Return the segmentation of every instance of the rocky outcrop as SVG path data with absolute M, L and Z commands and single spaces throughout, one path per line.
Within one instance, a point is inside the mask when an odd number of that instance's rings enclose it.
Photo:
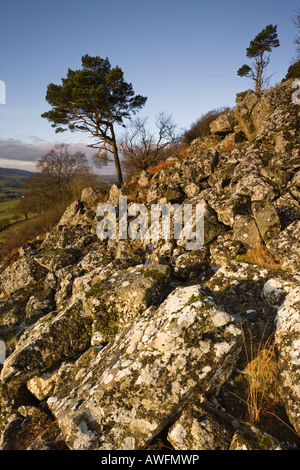
M 75 383 L 76 393 L 69 389 L 67 396 L 53 396 L 48 399 L 48 405 L 56 417 L 70 449 L 137 449 L 142 448 L 151 441 L 168 422 L 175 411 L 180 409 L 197 392 L 203 393 L 217 389 L 230 375 L 242 342 L 241 330 L 234 324 L 234 319 L 220 309 L 203 295 L 198 285 L 175 290 L 156 311 L 152 307 L 120 333 L 112 344 L 108 346 L 80 371 L 76 372 L 80 382 Z
M 1 368 L 0 401 L 0 449 L 128 450 L 173 448 L 179 450 L 272 450 L 300 448 L 299 372 L 300 256 L 300 167 L 299 106 L 291 102 L 293 80 L 288 80 L 258 95 L 249 90 L 236 96 L 236 107 L 220 116 L 210 127 L 212 135 L 193 141 L 184 157 L 176 154 L 122 187 L 112 185 L 106 199 L 91 187 L 68 207 L 55 228 L 19 250 L 17 260 L 4 260 L 0 268 L 0 337 L 7 356 Z M 128 223 L 134 221 L 135 203 L 147 214 L 146 220 L 135 222 L 131 233 L 145 226 L 144 238 L 117 236 L 100 239 L 97 230 L 99 200 L 112 205 L 117 224 L 120 220 L 119 198 L 127 196 Z M 250 381 L 252 354 L 272 345 L 275 374 Z M 200 210 L 201 246 L 188 245 L 198 226 L 194 217 L 187 231 L 178 223 L 178 216 L 196 205 Z M 149 218 L 152 204 L 163 204 L 169 220 L 153 238 Z M 254 421 L 247 402 L 253 382 L 261 386 L 258 391 L 261 407 Z M 266 410 L 277 409 L 280 419 L 265 418 L 263 404 L 266 399 Z M 170 237 L 163 236 L 168 228 Z
M 293 424 L 297 432 L 300 433 L 300 423 L 299 419 L 300 413 L 300 348 L 300 330 L 299 325 L 300 303 L 300 285 L 289 292 L 284 301 L 277 311 L 276 345 L 278 349 L 280 370 L 281 380 L 282 394 L 290 420 Z

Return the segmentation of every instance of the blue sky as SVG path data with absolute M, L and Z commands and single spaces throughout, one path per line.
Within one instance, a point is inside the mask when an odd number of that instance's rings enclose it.
M 273 75 L 270 85 L 274 85 L 282 80 L 295 54 L 294 40 L 296 32 L 291 19 L 300 0 L 256 0 L 250 1 L 198 0 L 153 0 L 149 2 L 133 0 L 115 0 L 110 2 L 101 0 L 53 0 L 49 2 L 44 0 L 10 1 L 1 4 L 0 58 L 0 79 L 6 83 L 6 105 L 0 104 L 0 166 L 34 169 L 34 162 L 55 143 L 64 142 L 75 144 L 85 149 L 87 134 L 73 133 L 56 134 L 48 121 L 39 116 L 50 108 L 45 99 L 47 86 L 50 82 L 60 84 L 68 69 L 77 69 L 81 67 L 81 56 L 85 54 L 109 58 L 112 66 L 120 65 L 127 81 L 132 82 L 135 92 L 148 97 L 146 105 L 140 113 L 141 117 L 149 117 L 150 123 L 161 110 L 171 115 L 180 128 L 186 129 L 203 114 L 212 109 L 227 106 L 234 106 L 236 94 L 253 86 L 251 81 L 236 75 L 237 68 L 248 62 L 246 51 L 250 41 L 268 24 L 276 24 L 281 46 L 272 52 L 268 72 Z

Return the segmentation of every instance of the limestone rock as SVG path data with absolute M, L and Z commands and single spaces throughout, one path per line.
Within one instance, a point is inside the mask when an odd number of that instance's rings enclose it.
M 97 191 L 90 187 L 86 188 L 84 188 L 81 193 L 81 201 L 82 203 L 91 204 L 97 199 L 98 195 Z
M 73 225 L 75 221 L 77 216 L 82 214 L 83 212 L 83 205 L 81 201 L 77 200 L 71 204 L 67 207 L 58 224 L 59 225 Z
M 277 328 L 275 336 L 276 345 L 279 353 L 280 379 L 283 397 L 288 415 L 291 422 L 298 433 L 300 432 L 300 341 L 300 330 L 299 326 L 300 304 L 300 287 L 298 286 L 287 295 L 287 296 L 277 312 Z
M 275 197 L 275 193 L 273 187 L 269 184 L 261 177 L 259 175 L 251 174 L 242 178 L 239 182 L 236 187 L 236 193 L 250 196 L 252 202 L 261 201 L 272 201 Z
M 80 254 L 79 250 L 75 250 L 70 248 L 68 249 L 61 249 L 45 249 L 40 251 L 34 258 L 35 261 L 45 268 L 50 271 L 55 271 L 69 265 L 74 264 L 77 260 L 79 258 Z
M 228 450 L 231 439 L 231 433 L 210 414 L 198 405 L 193 405 L 187 409 L 184 410 L 179 420 L 176 421 L 169 431 L 168 435 L 168 439 L 176 451 L 177 450 Z
M 225 135 L 233 131 L 233 128 L 235 123 L 233 119 L 233 117 L 231 113 L 223 113 L 215 120 L 209 125 L 211 133 L 214 134 Z
M 287 192 L 273 202 L 276 209 L 281 225 L 283 230 L 296 220 L 300 220 L 300 203 L 295 200 L 289 192 Z
M 26 312 L 25 313 L 26 301 L 24 295 L 19 291 L 6 298 L 0 301 L 0 327 L 5 326 L 20 324 L 24 320 Z
M 151 175 L 146 171 L 142 171 L 139 177 L 138 181 L 138 185 L 142 187 L 146 187 L 148 185 L 151 178 Z
M 281 231 L 281 224 L 275 208 L 273 204 L 269 203 L 261 202 L 253 202 L 252 206 L 252 210 L 255 220 L 257 226 L 259 231 L 262 238 L 265 243 L 269 242 L 272 239 L 278 237 Z
M 213 149 L 205 150 L 205 151 L 198 155 L 192 155 L 185 158 L 180 165 L 180 168 L 182 172 L 182 179 L 188 182 L 192 182 L 196 184 L 202 180 L 206 178 L 212 174 L 217 163 L 218 162 L 219 154 L 216 150 Z
M 300 268 L 300 219 L 291 224 L 284 230 L 280 234 L 277 238 L 273 239 L 267 244 L 267 248 L 277 256 L 282 263 L 283 269 L 295 273 L 299 272 Z
M 110 189 L 108 200 L 107 202 L 111 203 L 115 206 L 118 206 L 119 202 L 119 198 L 122 194 L 122 190 L 115 184 L 113 184 Z
M 20 339 L 15 350 L 5 361 L 1 373 L 1 381 L 19 384 L 26 383 L 30 378 L 51 367 L 59 361 L 65 358 L 73 358 L 80 354 L 90 345 L 91 331 L 91 321 L 82 314 L 82 306 L 80 300 L 66 309 L 59 312 L 52 312 L 36 322 L 36 323 L 27 329 Z
M 248 451 L 252 450 L 259 451 L 283 450 L 282 446 L 278 440 L 270 435 L 260 430 L 253 426 L 252 429 L 248 428 L 243 428 L 237 431 L 234 435 L 229 450 L 241 451 L 245 450 Z
M 48 399 L 48 404 L 57 419 L 69 449 L 116 449 L 120 450 L 141 449 L 171 420 L 174 412 L 184 406 L 196 391 L 201 394 L 219 387 L 229 376 L 241 347 L 242 336 L 232 317 L 217 307 L 214 302 L 202 294 L 199 285 L 176 289 L 157 310 L 150 308 L 121 331 L 113 343 L 102 350 L 85 368 L 84 376 L 73 390 L 64 396 L 54 396 Z
M 166 294 L 166 289 L 171 279 L 172 273 L 172 268 L 168 265 L 139 265 L 120 271 L 117 270 L 106 277 L 106 279 L 95 283 L 86 293 L 83 300 L 83 307 L 87 316 L 91 316 L 93 319 L 92 332 L 92 344 L 104 343 L 113 339 L 119 329 L 140 314 L 151 305 L 158 305 L 162 300 Z
M 203 247 L 203 248 L 184 253 L 176 257 L 175 264 L 175 272 L 177 276 L 187 278 L 191 278 L 199 276 L 207 268 L 209 257 L 209 252 L 207 247 Z
M 1 289 L 7 293 L 7 294 L 11 294 L 15 292 L 20 289 L 27 289 L 43 279 L 47 275 L 48 271 L 47 269 L 39 265 L 32 257 L 28 256 L 22 256 L 16 260 L 13 264 L 7 267 L 0 275 L 0 281 Z
M 206 198 L 208 203 L 213 209 L 216 213 L 219 221 L 225 225 L 232 228 L 234 224 L 235 217 L 239 215 L 247 215 L 250 213 L 251 201 L 249 196 L 241 194 L 237 194 L 225 189 L 217 189 L 219 190 L 214 190 L 207 193 Z
M 226 266 L 229 262 L 233 260 L 240 254 L 244 253 L 246 250 L 245 244 L 240 241 L 233 239 L 233 232 L 229 232 L 229 234 L 221 235 L 214 241 L 210 245 L 211 265 L 215 266 L 217 269 L 222 266 Z
M 72 226 L 58 226 L 58 230 L 51 232 L 47 233 L 46 237 L 41 247 L 43 249 L 82 249 L 94 242 L 97 242 L 98 239 L 96 235 L 93 231 L 90 226 L 86 225 L 76 225 Z
M 237 215 L 234 221 L 233 228 L 233 234 L 232 238 L 245 244 L 249 247 L 255 246 L 261 244 L 261 238 L 260 233 L 257 227 L 254 217 L 250 215 Z

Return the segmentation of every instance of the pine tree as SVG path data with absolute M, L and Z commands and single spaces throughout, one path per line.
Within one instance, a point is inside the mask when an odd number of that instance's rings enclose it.
M 270 53 L 273 48 L 279 47 L 280 44 L 277 35 L 277 25 L 267 25 L 251 42 L 246 52 L 247 57 L 254 60 L 252 67 L 246 64 L 243 65 L 237 72 L 238 76 L 251 78 L 255 83 L 255 91 L 260 94 L 263 89 L 263 86 L 269 81 L 270 77 L 266 77 L 264 72 L 270 61 Z
M 97 154 L 104 163 L 109 162 L 108 151 L 113 155 L 119 184 L 123 184 L 123 180 L 116 139 L 114 125 L 118 124 L 122 125 L 125 118 L 130 119 L 131 115 L 136 113 L 145 103 L 147 98 L 140 95 L 135 95 L 132 84 L 125 81 L 120 66 L 112 68 L 108 58 L 92 57 L 85 55 L 82 59 L 82 69 L 74 71 L 68 68 L 67 77 L 62 79 L 62 85 L 48 84 L 46 99 L 53 109 L 41 115 L 52 123 L 52 127 L 56 128 L 56 132 L 63 132 L 67 130 L 74 131 L 78 130 L 90 133 L 92 137 L 96 138 L 96 142 L 88 146 L 98 149 Z

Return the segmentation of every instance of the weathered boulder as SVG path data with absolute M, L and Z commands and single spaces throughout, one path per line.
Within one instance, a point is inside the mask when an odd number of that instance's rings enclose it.
M 45 287 L 44 289 L 39 289 L 30 296 L 26 305 L 25 311 L 26 315 L 25 319 L 27 324 L 29 325 L 33 323 L 41 317 L 54 310 L 56 306 L 54 301 L 55 291 L 49 288 Z
M 172 269 L 170 265 L 162 265 L 158 264 L 154 266 L 150 265 L 138 265 L 135 267 L 130 267 L 124 270 L 111 272 L 106 278 L 94 283 L 89 290 L 87 288 L 83 301 L 83 308 L 86 315 L 91 316 L 93 320 L 92 327 L 92 344 L 104 343 L 113 339 L 119 329 L 134 318 L 139 315 L 151 305 L 157 305 L 163 300 L 167 293 L 167 289 L 172 277 Z
M 217 307 L 212 300 L 204 296 L 199 285 L 184 288 L 176 288 L 157 310 L 150 308 L 140 317 L 136 319 L 119 333 L 112 344 L 106 346 L 90 363 L 86 365 L 78 383 L 73 383 L 72 388 L 65 394 L 54 396 L 48 399 L 47 403 L 57 419 L 60 428 L 70 449 L 143 449 L 172 418 L 174 411 L 179 411 L 196 392 L 202 394 L 216 389 L 229 377 L 241 348 L 242 337 L 241 332 L 235 324 L 234 318 Z
M 148 186 L 150 179 L 151 181 L 151 176 L 146 170 L 142 171 L 139 177 L 138 181 L 137 181 L 139 186 L 144 187 Z
M 167 203 L 166 194 L 167 188 L 168 190 L 168 186 L 166 183 L 158 181 L 152 184 L 147 191 L 146 195 L 146 199 L 148 204 L 152 204 L 159 203 L 157 204 L 163 203 Z
M 236 123 L 232 113 L 228 112 L 222 114 L 215 120 L 209 125 L 211 133 L 214 134 L 218 134 L 222 136 L 227 134 L 233 131 L 234 126 Z
M 255 220 L 257 226 L 262 239 L 266 243 L 280 234 L 281 230 L 281 224 L 275 208 L 272 203 L 260 202 L 252 202 L 252 212 L 254 216 Z
M 229 451 L 244 451 L 242 450 L 251 451 L 249 450 L 258 451 L 284 450 L 283 449 L 280 443 L 277 439 L 265 432 L 264 432 L 253 426 L 250 428 L 242 428 L 236 431 L 233 437 L 230 447 Z
M 87 204 L 87 205 L 92 204 L 97 200 L 98 196 L 98 192 L 91 187 L 87 187 L 89 188 L 84 188 L 81 193 L 81 202 Z
M 52 249 L 44 249 L 39 252 L 34 258 L 35 261 L 45 268 L 50 271 L 55 271 L 62 268 L 73 264 L 77 261 L 80 256 L 80 251 L 71 248 L 67 249 Z
M 232 238 L 237 241 L 239 241 L 245 244 L 249 247 L 255 246 L 261 244 L 261 237 L 257 225 L 253 216 L 249 215 L 236 215 L 233 226 L 233 231 Z
M 183 186 L 183 190 L 187 197 L 193 197 L 197 195 L 200 191 L 200 186 L 192 182 L 185 185 Z
M 300 276 L 294 276 L 290 278 L 282 277 L 283 276 L 278 276 L 269 279 L 263 286 L 263 297 L 268 304 L 273 307 L 278 309 L 283 303 L 286 296 L 294 289 L 300 284 Z
M 267 248 L 281 261 L 282 267 L 284 270 L 296 273 L 300 271 L 300 220 L 296 220 L 286 228 L 280 234 L 277 238 L 273 239 L 267 244 Z
M 168 440 L 176 450 L 229 450 L 232 434 L 208 412 L 199 405 L 195 404 L 184 410 L 180 418 L 173 424 L 168 433 Z
M 108 259 L 96 267 L 91 266 L 85 271 L 79 262 L 78 265 L 65 267 L 59 270 L 55 273 L 59 281 L 59 286 L 56 290 L 55 299 L 57 308 L 61 308 L 67 305 L 83 298 L 86 292 L 90 289 L 92 285 L 106 279 L 114 269 L 114 266 Z
M 178 165 L 182 173 L 182 178 L 185 182 L 189 182 L 198 183 L 206 178 L 212 174 L 217 164 L 219 157 L 219 153 L 214 149 L 208 149 L 196 155 L 191 155 L 182 160 Z
M 56 390 L 65 386 L 65 382 L 68 382 L 76 373 L 76 371 L 74 375 L 75 366 L 74 368 L 74 361 L 64 361 L 58 366 L 47 370 L 34 376 L 28 380 L 27 385 L 28 390 L 40 401 L 42 401 L 54 394 L 55 394 Z M 80 357 L 80 362 L 85 356 L 84 352 Z
M 273 306 L 269 305 L 263 296 L 264 286 L 268 280 L 274 276 L 274 271 L 255 265 L 248 263 L 235 261 L 231 261 L 225 266 L 221 266 L 211 278 L 205 284 L 208 289 L 216 296 L 216 300 L 225 310 L 237 315 L 242 323 L 244 328 L 250 330 L 254 336 L 259 336 L 266 335 L 272 333 L 276 311 Z
M 13 325 L 21 323 L 24 319 L 26 314 L 25 309 L 27 300 L 24 295 L 23 291 L 18 291 L 3 300 L 0 300 L 0 327 L 4 326 Z
M 300 432 L 300 341 L 300 325 L 299 321 L 300 309 L 300 287 L 298 286 L 286 296 L 285 300 L 279 308 L 277 312 L 277 323 L 275 337 L 275 341 L 279 356 L 278 359 L 280 370 L 280 380 L 282 392 L 282 396 L 289 419 L 298 433 Z
M 292 131 L 299 128 L 299 113 L 296 106 L 291 105 L 293 89 L 292 84 L 294 79 L 290 79 L 281 83 L 275 87 L 271 87 L 260 95 L 250 90 L 238 94 L 236 98 L 237 105 L 233 112 L 234 116 L 238 122 L 240 128 L 245 134 L 249 140 L 255 139 L 258 135 L 271 143 L 275 144 L 277 151 L 285 148 L 286 143 L 290 143 L 293 136 Z
M 12 383 L 19 385 L 26 383 L 30 378 L 51 367 L 66 358 L 75 358 L 86 349 L 90 345 L 91 331 L 91 319 L 83 315 L 81 302 L 79 301 L 59 312 L 52 312 L 45 316 L 27 329 L 20 339 L 15 350 L 5 361 L 1 373 L 1 381 Z
M 114 206 L 118 206 L 119 202 L 119 198 L 122 194 L 122 191 L 120 187 L 117 186 L 119 185 L 113 184 L 110 189 L 108 200 L 107 202 L 113 204 Z
M 59 225 L 74 225 L 77 223 L 78 217 L 81 217 L 83 213 L 83 205 L 81 201 L 77 200 L 71 204 L 67 207 L 60 220 L 58 224 Z
M 224 189 L 219 189 L 210 191 L 204 196 L 210 206 L 216 213 L 219 221 L 225 225 L 229 227 L 233 227 L 236 216 L 241 215 L 248 215 L 251 210 L 251 201 L 248 195 L 240 194 L 233 193 L 226 188 Z
M 2 291 L 9 295 L 15 292 L 20 289 L 27 289 L 43 279 L 47 275 L 48 271 L 45 267 L 40 266 L 31 256 L 23 256 L 18 258 L 15 262 L 6 268 L 0 275 L 0 284 Z
M 283 230 L 296 220 L 300 220 L 300 203 L 293 198 L 289 192 L 287 192 L 280 197 L 274 201 L 274 206 L 276 209 L 281 224 L 282 230 Z
M 185 233 L 184 226 L 179 238 L 176 241 L 177 246 L 182 247 L 187 247 L 187 242 L 200 242 L 206 245 L 218 236 L 224 232 L 225 228 L 223 224 L 218 220 L 217 214 L 213 208 L 207 203 L 205 199 L 201 197 L 201 193 L 200 195 L 185 200 L 184 203 L 191 206 L 193 211 L 191 225 L 193 235 L 195 232 L 196 230 L 196 219 L 195 214 L 198 209 L 199 216 L 202 220 L 200 231 L 197 232 L 198 240 L 196 240 L 195 235 L 193 240 L 191 235 L 191 239 L 188 239 Z M 183 210 L 184 217 L 183 218 L 185 225 L 187 221 L 187 219 Z
M 240 180 L 236 186 L 235 190 L 237 194 L 248 195 L 251 199 L 252 202 L 261 201 L 270 201 L 274 200 L 275 196 L 274 188 L 263 179 L 260 175 L 251 173 L 252 174 L 247 175 Z
M 239 255 L 245 253 L 246 249 L 245 244 L 238 240 L 233 240 L 233 232 L 231 231 L 219 237 L 211 243 L 209 247 L 211 260 L 210 261 L 212 266 L 217 269 L 222 266 L 225 266 Z
M 203 247 L 203 248 L 184 253 L 176 257 L 175 264 L 175 275 L 185 278 L 192 278 L 200 275 L 207 268 L 209 260 L 209 251 L 207 246 Z
M 58 226 L 58 229 L 55 231 L 47 233 L 46 237 L 41 247 L 43 249 L 82 249 L 91 244 L 97 242 L 98 239 L 95 233 L 89 225 L 73 225 L 67 226 Z

